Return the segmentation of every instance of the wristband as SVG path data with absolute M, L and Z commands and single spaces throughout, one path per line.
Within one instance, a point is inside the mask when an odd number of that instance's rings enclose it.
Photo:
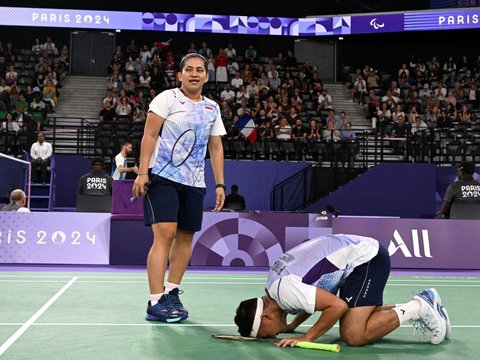
M 137 173 L 137 175 L 143 176 L 144 175 L 148 176 L 148 173 L 139 173 L 141 172 Z
M 225 191 L 226 191 L 226 186 L 223 184 L 218 184 L 214 187 L 216 188 L 214 189 L 221 188 Z

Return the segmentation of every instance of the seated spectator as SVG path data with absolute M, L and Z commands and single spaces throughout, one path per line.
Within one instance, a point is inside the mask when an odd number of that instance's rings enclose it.
M 240 210 L 245 210 L 246 206 L 244 197 L 238 193 L 238 185 L 234 184 L 231 187 L 231 193 L 225 197 L 224 207 L 225 209 Z
M 236 50 L 233 46 L 232 43 L 229 43 L 227 47 L 227 48 L 224 49 L 224 51 L 228 59 L 235 59 L 237 54 L 236 55 Z
M 296 58 L 292 50 L 288 50 L 287 53 L 284 64 L 286 70 L 296 70 L 298 67 L 298 63 Z
M 455 70 L 452 70 L 447 77 L 444 82 L 447 89 L 453 88 L 457 83 L 458 85 L 458 79 Z
M 238 62 L 237 63 L 236 58 L 229 58 L 227 66 L 228 75 L 230 76 L 234 76 L 236 72 L 239 72 L 240 70 Z
M 37 142 L 32 145 L 30 151 L 31 162 L 32 168 L 32 182 L 37 183 L 41 181 L 44 185 L 47 181 L 47 169 L 50 164 L 53 151 L 51 144 L 45 141 L 45 136 L 43 132 L 39 132 L 37 136 Z
M 231 104 L 235 102 L 235 92 L 231 89 L 231 85 L 227 83 L 228 84 L 224 84 L 224 90 L 220 93 L 220 97 L 221 101 L 225 101 L 227 104 Z
M 105 101 L 103 105 L 104 107 L 100 110 L 99 114 L 99 118 L 100 122 L 111 122 L 116 120 L 116 113 L 115 109 L 112 108 L 112 102 L 110 101 Z
M 257 51 L 251 43 L 245 51 L 244 60 L 244 61 L 250 63 L 256 63 L 257 57 Z
M 323 131 L 322 136 L 323 139 L 329 142 L 330 141 L 339 141 L 340 139 L 340 131 L 336 129 L 333 121 L 329 121 L 328 123 L 327 121 L 327 128 Z
M 329 109 L 333 108 L 332 107 L 332 97 L 328 94 L 327 89 L 323 89 L 321 93 L 318 98 L 318 110 Z
M 115 110 L 116 113 L 118 118 L 130 118 L 132 113 L 132 108 L 128 101 L 127 96 L 123 96 L 119 98 L 119 102 Z
M 345 128 L 341 131 L 340 135 L 340 139 L 343 140 L 349 141 L 354 140 L 357 138 L 355 131 L 352 130 L 352 123 L 348 121 L 347 121 L 345 125 Z
M 446 111 L 447 110 L 441 110 L 440 115 L 436 120 L 436 127 L 440 129 L 443 128 L 451 128 L 453 124 L 453 120 L 449 117 Z
M 113 89 L 108 87 L 106 96 L 102 99 L 102 103 L 104 106 L 106 102 L 109 101 L 112 105 L 116 103 L 117 101 L 117 97 L 115 94 L 114 96 Z
M 136 107 L 133 112 L 133 122 L 145 122 L 146 120 L 146 113 L 144 109 L 140 107 Z
M 112 184 L 113 180 L 111 176 L 105 173 L 104 164 L 103 160 L 100 158 L 94 158 L 91 162 L 91 169 L 90 173 L 84 175 L 79 179 L 77 187 L 77 195 L 98 196 L 112 196 Z
M 458 112 L 456 120 L 460 122 L 471 122 L 472 120 L 472 115 L 467 105 L 463 104 L 462 107 L 461 111 Z
M 230 83 L 232 88 L 235 90 L 239 89 L 244 83 L 244 81 L 241 77 L 239 72 L 236 72 Z
M 33 101 L 30 103 L 29 108 L 31 112 L 41 112 L 45 117 L 46 111 L 46 106 L 44 102 L 42 100 L 42 96 L 40 92 L 34 92 L 33 94 L 34 96 Z
M 206 42 L 202 42 L 201 47 L 198 51 L 199 54 L 206 58 L 208 58 L 209 55 L 213 53 L 212 52 L 210 48 L 208 48 L 208 46 Z
M 20 189 L 16 189 L 11 192 L 10 197 L 10 203 L 4 206 L 1 210 L 2 211 L 7 211 L 26 212 L 30 212 L 30 211 L 26 206 L 26 195 L 24 191 Z
M 421 133 L 422 131 L 427 129 L 428 127 L 426 123 L 425 123 L 420 115 L 418 115 L 415 117 L 415 121 L 412 123 L 411 130 L 412 135 L 417 135 Z
M 51 112 L 54 113 L 56 112 L 57 96 L 57 91 L 51 80 L 48 80 L 44 87 L 42 92 L 43 96 L 43 100 L 45 103 L 50 105 Z
M 11 65 L 5 75 L 5 78 L 7 85 L 13 86 L 12 85 L 16 84 L 16 83 L 18 79 L 18 74 L 15 70 L 14 66 L 12 65 Z
M 44 45 L 43 44 L 43 49 L 44 55 L 48 57 L 52 57 L 52 58 L 58 55 L 58 50 L 55 45 L 56 44 L 52 41 L 51 37 L 47 37 L 47 39 Z
M 35 38 L 35 41 L 33 45 L 31 51 L 32 49 L 33 54 L 38 56 L 43 54 L 43 43 L 42 45 L 39 38 Z
M 352 88 L 352 101 L 358 100 L 356 101 L 362 102 L 363 97 L 367 94 L 367 92 L 366 83 L 361 74 L 356 74 L 356 78 Z
M 372 128 L 381 133 L 382 134 L 389 133 L 389 131 L 387 131 L 387 126 L 392 123 L 392 115 L 389 107 L 387 103 L 382 102 L 380 106 L 381 106 L 377 111 L 377 115 L 376 117 L 372 117 Z
M 287 118 L 283 115 L 280 119 L 279 123 L 280 124 L 275 126 L 275 134 L 277 139 L 280 140 L 290 140 L 292 137 L 292 128 L 288 123 Z
M 243 70 L 241 72 L 241 77 L 244 83 L 248 83 L 252 80 L 253 76 L 253 74 L 248 63 L 247 62 L 244 66 Z
M 144 71 L 144 72 L 139 78 L 139 87 L 147 89 L 151 88 L 150 87 L 151 79 L 150 72 L 148 69 Z

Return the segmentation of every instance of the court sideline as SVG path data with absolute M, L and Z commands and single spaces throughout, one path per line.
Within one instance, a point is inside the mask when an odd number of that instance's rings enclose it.
M 390 277 L 385 293 L 385 303 L 409 301 L 413 293 L 425 287 L 436 287 L 449 311 L 453 329 L 451 339 L 436 346 L 430 344 L 427 336 L 418 333 L 414 336 L 412 326 L 406 324 L 375 344 L 358 348 L 343 346 L 340 354 L 295 348 L 279 349 L 269 342 L 253 343 L 228 342 L 212 339 L 210 335 L 216 333 L 236 333 L 233 317 L 238 303 L 243 299 L 262 295 L 266 273 L 218 272 L 188 271 L 182 286 L 184 293 L 182 300 L 192 316 L 184 323 L 167 325 L 145 322 L 143 318 L 148 292 L 145 271 L 31 271 L 15 271 L 5 267 L 0 273 L 0 359 L 82 359 L 162 359 L 171 358 L 184 359 L 273 358 L 292 359 L 333 358 L 352 359 L 367 358 L 409 359 L 414 356 L 430 359 L 476 358 L 479 350 L 480 320 L 477 303 L 480 293 L 480 276 L 427 275 L 421 276 L 394 275 Z M 317 342 L 343 344 L 338 337 L 338 327 L 336 326 Z M 314 316 L 298 331 L 303 331 L 319 316 Z

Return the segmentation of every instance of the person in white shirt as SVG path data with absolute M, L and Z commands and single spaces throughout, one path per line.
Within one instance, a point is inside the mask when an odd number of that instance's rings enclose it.
M 2 211 L 7 211 L 26 212 L 30 212 L 30 211 L 26 206 L 26 195 L 24 191 L 20 189 L 16 189 L 11 192 L 10 197 L 10 203 L 4 206 L 1 210 Z
M 51 161 L 51 157 L 53 153 L 53 149 L 51 144 L 45 141 L 45 136 L 43 132 L 39 132 L 37 135 L 37 142 L 32 145 L 30 151 L 31 162 L 32 168 L 32 182 L 37 184 L 40 180 L 44 185 L 47 181 L 47 171 Z
M 115 180 L 124 180 L 126 176 L 126 173 L 130 172 L 134 172 L 138 175 L 138 169 L 137 165 L 130 167 L 127 166 L 127 156 L 133 151 L 132 142 L 126 141 L 121 144 L 121 149 L 120 153 L 116 155 L 115 160 L 112 166 L 112 178 Z
M 361 346 L 375 342 L 408 321 L 413 321 L 415 326 L 422 326 L 431 332 L 430 343 L 438 344 L 451 336 L 451 324 L 446 310 L 437 291 L 433 288 L 426 289 L 414 295 L 412 300 L 403 304 L 393 305 L 383 305 L 383 294 L 390 272 L 390 259 L 388 251 L 375 238 L 346 234 L 323 235 L 304 242 L 281 255 L 273 264 L 270 269 L 264 296 L 243 301 L 236 311 L 235 322 L 241 335 L 259 338 L 274 337 L 281 332 L 292 332 L 318 310 L 321 314 L 314 324 L 305 332 L 284 337 L 274 345 L 284 347 L 293 346 L 300 341 L 312 342 L 323 335 L 338 321 L 342 340 L 349 346 Z M 291 322 L 287 322 L 287 314 L 296 315 Z
M 234 77 L 231 81 L 231 86 L 235 89 L 239 89 L 242 84 L 243 86 L 244 81 L 243 80 L 240 76 L 240 73 L 238 72 L 236 72 Z
M 230 104 L 234 102 L 235 100 L 235 93 L 231 88 L 230 84 L 225 84 L 224 86 L 224 90 L 220 93 L 220 97 L 222 101 L 225 101 Z

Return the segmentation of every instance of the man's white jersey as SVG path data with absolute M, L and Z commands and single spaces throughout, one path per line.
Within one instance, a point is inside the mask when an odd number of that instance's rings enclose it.
M 377 255 L 379 247 L 378 240 L 368 237 L 341 234 L 321 236 L 307 241 L 288 251 L 275 261 L 269 271 L 266 291 L 285 311 L 295 313 L 301 309 L 313 314 L 315 302 L 315 289 L 320 288 L 335 295 L 346 278 L 355 268 L 369 261 Z

